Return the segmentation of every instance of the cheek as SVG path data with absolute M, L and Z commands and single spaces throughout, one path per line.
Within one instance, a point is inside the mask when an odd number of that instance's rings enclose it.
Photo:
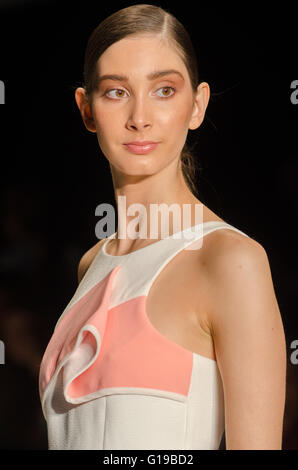
M 166 144 L 169 149 L 174 150 L 183 146 L 188 133 L 189 111 L 183 110 L 176 107 L 172 110 L 167 112 L 159 122 L 160 133 L 160 137 L 165 139 Z
M 114 112 L 110 112 L 109 110 L 103 109 L 98 107 L 95 111 L 94 119 L 95 119 L 98 136 L 103 140 L 109 141 L 110 137 L 115 137 L 115 133 L 119 132 L 121 124 L 121 120 L 119 114 Z
M 191 112 L 190 104 L 186 103 L 185 100 L 181 100 L 181 102 L 177 101 L 172 106 L 168 106 L 164 111 L 160 113 L 158 121 L 159 120 L 160 124 L 169 130 L 171 130 L 171 135 L 175 133 L 178 137 L 179 134 L 184 133 L 185 129 L 187 129 L 190 117 L 190 110 Z

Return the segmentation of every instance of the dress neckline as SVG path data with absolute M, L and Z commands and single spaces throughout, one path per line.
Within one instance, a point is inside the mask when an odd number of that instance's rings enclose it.
M 115 238 L 116 231 L 106 239 L 104 243 L 103 243 L 101 251 L 104 256 L 111 258 L 120 259 L 133 255 L 149 248 L 152 246 L 157 244 L 164 240 L 172 239 L 178 239 L 173 237 L 181 234 L 186 233 L 192 232 L 195 236 L 196 233 L 200 233 L 200 226 L 205 226 L 209 224 L 223 224 L 223 221 L 214 220 L 212 221 L 202 222 L 193 226 L 188 227 L 175 233 L 171 235 L 158 240 L 157 241 L 146 246 L 125 254 L 121 255 L 112 255 L 106 252 L 106 247 L 111 239 Z M 184 237 L 182 235 L 181 239 Z M 191 240 L 190 238 L 187 240 Z

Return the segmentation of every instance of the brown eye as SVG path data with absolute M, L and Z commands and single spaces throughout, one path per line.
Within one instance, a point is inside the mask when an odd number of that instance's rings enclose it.
M 108 90 L 105 94 L 107 96 L 111 97 L 112 99 L 117 98 L 122 98 L 126 92 L 124 91 L 126 90 L 118 89 L 112 89 Z M 112 96 L 114 95 L 107 95 L 112 92 L 116 92 L 116 95 Z
M 118 95 L 117 94 L 118 98 L 120 93 L 120 97 L 122 97 L 124 93 L 124 91 L 120 89 L 118 90 L 116 90 L 116 92 Z
M 157 91 L 162 90 L 162 95 L 157 95 L 163 97 L 168 97 L 173 95 L 175 91 L 176 90 L 172 87 L 162 87 Z M 171 92 L 172 90 L 172 94 Z

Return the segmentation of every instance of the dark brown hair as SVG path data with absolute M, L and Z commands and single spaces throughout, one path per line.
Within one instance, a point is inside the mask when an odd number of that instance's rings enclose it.
M 105 19 L 97 26 L 89 37 L 85 53 L 84 64 L 84 87 L 88 101 L 92 104 L 92 94 L 97 86 L 97 61 L 106 49 L 114 43 L 124 38 L 129 35 L 148 33 L 162 34 L 167 41 L 173 44 L 184 63 L 188 71 L 192 88 L 195 93 L 199 83 L 197 59 L 195 51 L 188 33 L 182 24 L 170 13 L 166 10 L 160 7 L 148 4 L 137 4 L 117 11 Z M 186 183 L 193 194 L 197 196 L 197 190 L 195 182 L 196 168 L 196 161 L 186 141 L 181 153 L 181 165 L 184 178 Z

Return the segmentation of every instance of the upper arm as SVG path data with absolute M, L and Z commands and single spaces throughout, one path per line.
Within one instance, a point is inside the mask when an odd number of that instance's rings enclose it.
M 78 274 L 78 282 L 79 284 L 87 271 L 94 258 L 98 252 L 104 239 L 98 242 L 87 251 L 84 253 L 79 262 L 78 267 L 77 276 Z
M 286 349 L 283 325 L 274 289 L 268 258 L 264 249 L 257 241 L 224 237 L 216 249 L 216 255 L 211 258 L 210 281 L 212 296 L 212 306 L 209 317 L 217 361 L 223 383 L 225 406 L 225 419 L 226 449 L 281 449 L 285 398 L 286 376 Z

